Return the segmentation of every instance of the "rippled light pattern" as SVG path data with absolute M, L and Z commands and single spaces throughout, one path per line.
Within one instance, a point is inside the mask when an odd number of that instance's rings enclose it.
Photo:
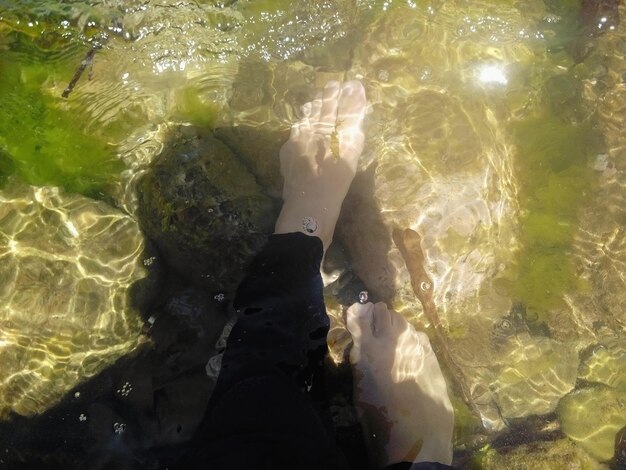
M 116 202 L 132 213 L 136 204 L 134 181 L 164 145 L 165 128 L 183 123 L 243 130 L 228 142 L 264 182 L 276 181 L 278 171 L 272 160 L 302 105 L 327 79 L 361 79 L 367 91 L 366 149 L 335 234 L 352 258 L 350 269 L 364 281 L 371 298 L 384 299 L 418 327 L 429 326 L 409 285 L 405 264 L 389 238 L 390 227 L 409 227 L 420 232 L 433 294 L 453 358 L 462 371 L 487 431 L 507 431 L 507 419 L 553 412 L 561 399 L 560 422 L 569 437 L 600 458 L 608 457 L 619 421 L 626 371 L 623 352 L 626 296 L 626 175 L 624 164 L 626 109 L 626 23 L 613 14 L 588 18 L 593 35 L 579 29 L 581 2 L 464 0 L 418 2 L 411 0 L 367 0 L 194 2 L 174 0 L 90 2 L 48 2 L 50 18 L 35 0 L 6 3 L 0 25 L 0 50 L 25 47 L 24 57 L 49 59 L 81 57 L 90 38 L 107 35 L 108 41 L 95 57 L 93 80 L 81 80 L 67 102 L 49 100 L 80 118 L 88 131 L 116 144 L 126 166 L 124 191 Z M 137 240 L 124 231 L 130 253 L 101 251 L 85 242 L 85 224 L 66 214 L 65 195 L 47 212 L 33 193 L 3 197 L 0 276 L 1 314 L 0 355 L 3 404 L 26 414 L 45 407 L 44 390 L 64 366 L 68 372 L 63 387 L 51 389 L 54 394 L 132 347 L 133 313 L 121 314 L 122 297 L 112 293 L 142 275 L 139 269 L 120 283 L 118 276 L 133 265 Z M 329 336 L 333 358 L 340 363 L 351 343 L 339 305 L 327 305 L 334 321 Z M 110 238 L 123 219 L 100 219 L 102 205 L 81 202 L 101 225 L 99 243 Z M 59 96 L 67 82 L 43 76 L 40 89 L 46 98 Z M 602 146 L 582 153 L 587 127 L 602 135 Z M 44 250 L 47 237 L 60 242 L 62 249 Z M 534 174 L 514 170 L 532 159 Z M 578 172 L 563 171 L 576 155 Z M 529 131 L 515 139 L 515 128 L 525 124 Z M 534 254 L 528 251 L 529 235 L 538 242 Z M 558 455 L 573 446 L 550 446 Z M 598 351 L 590 359 L 581 354 L 590 348 Z M 42 38 L 42 47 L 29 47 L 31 41 Z M 59 257 L 70 246 L 72 257 Z M 603 400 L 613 409 L 603 414 Z M 39 239 L 25 243 L 30 232 Z M 101 331 L 90 336 L 77 331 Z
M 135 221 L 103 203 L 76 196 L 63 194 L 56 188 L 15 187 L 0 192 L 0 364 L 0 419 L 13 412 L 26 416 L 41 413 L 61 398 L 63 394 L 86 378 L 94 375 L 140 344 L 141 320 L 130 301 L 130 289 L 145 278 L 148 272 L 143 265 L 144 241 Z

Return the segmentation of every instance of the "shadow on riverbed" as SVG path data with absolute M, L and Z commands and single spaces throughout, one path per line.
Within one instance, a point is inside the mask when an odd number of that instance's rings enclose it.
M 0 424 L 1 463 L 12 469 L 72 469 L 77 468 L 156 469 L 170 466 L 178 461 L 201 420 L 214 384 L 206 369 L 208 360 L 219 352 L 217 345 L 224 327 L 232 316 L 229 307 L 245 267 L 271 231 L 281 203 L 275 196 L 280 190 L 280 178 L 270 174 L 278 171 L 278 149 L 287 136 L 285 132 L 267 133 L 251 128 L 221 128 L 214 133 L 195 127 L 174 127 L 164 149 L 138 183 L 139 224 L 158 253 L 155 263 L 160 264 L 151 297 L 131 295 L 145 322 L 143 333 L 147 341 L 134 353 L 120 359 L 111 367 L 74 388 L 56 405 L 41 415 L 26 418 L 15 414 Z M 347 365 L 338 368 L 328 362 L 328 392 L 330 408 L 337 419 L 338 438 L 349 459 L 359 465 L 365 464 L 361 433 L 351 408 L 351 374 Z M 337 280 L 327 289 L 328 297 L 347 305 L 358 300 L 358 293 L 367 288 L 352 272 L 344 249 L 337 242 L 328 255 L 325 265 Z M 370 190 L 358 192 L 360 206 L 375 210 L 371 185 L 356 185 Z M 246 148 L 260 147 L 261 141 L 266 153 L 250 153 L 246 159 L 241 156 Z M 261 167 L 261 157 L 270 162 Z

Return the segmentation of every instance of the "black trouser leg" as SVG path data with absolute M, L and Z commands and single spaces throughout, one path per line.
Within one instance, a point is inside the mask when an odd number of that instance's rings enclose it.
M 198 455 L 194 468 L 218 469 L 223 468 L 324 468 L 323 463 L 332 452 L 334 446 L 332 432 L 320 417 L 306 393 L 314 383 L 321 370 L 321 365 L 327 350 L 326 337 L 329 326 L 322 295 L 323 286 L 319 270 L 323 252 L 322 242 L 316 237 L 295 233 L 271 236 L 262 252 L 252 262 L 248 274 L 238 289 L 234 304 L 238 314 L 238 320 L 229 336 L 215 390 L 209 404 L 202 432 L 206 445 Z

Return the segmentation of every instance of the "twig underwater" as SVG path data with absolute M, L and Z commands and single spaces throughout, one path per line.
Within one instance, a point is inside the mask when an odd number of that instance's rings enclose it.
M 436 306 L 433 300 L 433 284 L 424 267 L 425 263 L 425 257 L 421 245 L 421 236 L 412 229 L 394 229 L 392 235 L 395 244 L 399 250 L 406 265 L 410 276 L 412 289 L 422 305 L 425 315 L 435 331 L 434 345 L 435 349 L 443 360 L 454 380 L 453 387 L 477 418 L 482 423 L 481 415 L 472 399 L 471 394 L 466 383 L 464 373 L 454 360 L 448 347 L 446 335 L 438 315 Z
M 67 98 L 73 90 L 83 74 L 85 70 L 88 66 L 93 66 L 93 60 L 96 52 L 102 48 L 102 45 L 98 44 L 94 44 L 91 48 L 86 54 L 75 71 L 73 76 L 68 85 L 65 89 L 62 94 L 62 98 Z M 92 72 L 90 72 L 88 77 L 90 81 L 92 77 Z

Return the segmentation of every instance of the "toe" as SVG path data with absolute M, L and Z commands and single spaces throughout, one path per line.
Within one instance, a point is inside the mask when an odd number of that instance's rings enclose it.
M 366 99 L 365 90 L 361 82 L 354 80 L 343 84 L 341 91 L 341 95 L 338 104 L 337 119 L 342 121 L 342 128 L 347 128 L 360 127 L 364 118 L 366 105 Z
M 389 311 L 385 303 L 379 302 L 374 305 L 373 318 L 374 331 L 373 332 L 376 337 L 388 335 L 392 330 L 392 312 Z
M 397 335 L 404 331 L 408 329 L 415 329 L 408 322 L 404 317 L 396 312 L 390 312 L 392 327 Z
M 318 128 L 321 133 L 329 135 L 335 130 L 335 127 L 337 118 L 338 100 L 341 89 L 341 83 L 337 81 L 329 81 L 326 85 L 322 92 L 323 96 L 322 101 Z
M 312 107 L 313 101 L 303 104 L 301 108 L 301 113 L 304 119 L 305 118 L 310 118 Z
M 359 346 L 361 342 L 365 341 L 373 336 L 373 319 L 374 305 L 371 303 L 364 304 L 356 303 L 347 309 L 346 323 L 348 330 L 352 336 L 355 346 Z
M 319 122 L 320 119 L 323 100 L 323 92 L 318 92 L 315 97 L 315 98 L 311 103 L 311 107 L 308 118 L 310 120 L 307 122 L 315 123 Z
M 437 361 L 436 357 L 429 338 L 426 333 L 419 331 L 415 331 L 416 342 L 418 343 L 425 358 L 430 356 L 435 357 L 435 361 Z
M 338 106 L 337 119 L 339 131 L 340 145 L 340 154 L 350 161 L 352 156 L 357 156 L 362 152 L 364 144 L 364 135 L 362 127 L 365 114 L 366 104 L 365 90 L 361 83 L 357 81 L 351 81 L 344 84 L 342 90 Z

